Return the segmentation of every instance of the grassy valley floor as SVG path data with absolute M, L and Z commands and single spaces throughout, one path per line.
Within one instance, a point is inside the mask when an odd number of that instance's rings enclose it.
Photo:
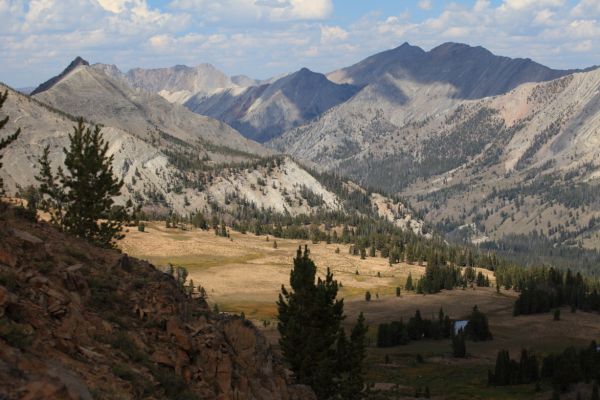
M 592 339 L 600 340 L 600 315 L 580 312 L 573 313 L 563 308 L 561 321 L 552 321 L 552 314 L 512 317 L 512 310 L 517 294 L 513 291 L 502 290 L 498 294 L 494 288 L 472 288 L 447 291 L 432 295 L 420 295 L 403 290 L 409 272 L 415 278 L 420 277 L 426 268 L 402 263 L 389 267 L 387 259 L 379 257 L 361 259 L 348 253 L 350 246 L 281 239 L 231 231 L 231 238 L 218 237 L 211 231 L 167 229 L 163 222 L 147 223 L 144 233 L 131 228 L 120 245 L 122 250 L 132 256 L 148 260 L 158 266 L 174 265 L 186 267 L 192 280 L 206 288 L 210 305 L 217 304 L 221 311 L 243 314 L 261 328 L 273 346 L 277 349 L 276 302 L 282 284 L 289 286 L 289 274 L 298 245 L 308 244 L 321 277 L 328 266 L 343 286 L 338 297 L 344 297 L 348 328 L 352 325 L 358 313 L 363 312 L 370 327 L 366 379 L 373 385 L 371 399 L 390 399 L 409 398 L 415 394 L 415 388 L 429 386 L 432 398 L 463 399 L 514 399 L 549 398 L 549 384 L 542 385 L 543 393 L 535 393 L 533 385 L 526 385 L 496 388 L 487 386 L 487 370 L 493 367 L 498 350 L 508 349 L 514 359 L 523 347 L 538 353 L 561 351 L 569 345 L 587 346 Z M 436 318 L 440 307 L 454 319 L 466 318 L 474 305 L 487 314 L 494 340 L 486 342 L 467 342 L 468 359 L 452 359 L 450 340 L 412 342 L 408 345 L 382 349 L 375 346 L 377 324 L 403 318 L 406 322 L 419 309 L 424 318 Z M 373 295 L 370 303 L 363 300 L 367 289 Z M 395 288 L 402 287 L 402 296 L 396 297 Z M 490 271 L 482 270 L 493 283 L 494 279 Z M 423 358 L 423 362 L 417 362 L 417 354 Z

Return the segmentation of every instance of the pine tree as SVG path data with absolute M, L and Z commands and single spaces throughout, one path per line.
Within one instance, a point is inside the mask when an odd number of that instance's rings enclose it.
M 290 276 L 291 291 L 282 286 L 278 304 L 278 330 L 281 337 L 279 341 L 283 356 L 289 365 L 297 382 L 311 386 L 320 399 L 328 399 L 337 389 L 334 383 L 339 374 L 336 365 L 337 355 L 334 347 L 339 336 L 340 326 L 343 317 L 343 300 L 336 300 L 338 288 L 337 281 L 333 281 L 333 274 L 328 270 L 324 281 L 319 277 L 315 285 L 316 266 L 309 256 L 309 248 L 305 247 L 304 253 L 299 247 Z
M 369 253 L 369 257 L 375 257 L 376 255 L 376 250 L 375 246 L 371 246 L 370 249 Z
M 21 132 L 20 127 L 12 134 L 4 138 L 0 139 L 0 152 L 17 139 Z M 0 109 L 2 108 L 8 96 L 8 91 L 6 91 L 0 95 Z M 4 119 L 0 120 L 0 131 L 5 127 L 9 120 L 9 116 L 6 116 Z M 4 194 L 3 187 L 3 182 L 0 177 L 0 194 Z M 2 166 L 1 162 L 2 158 L 2 154 L 0 154 L 0 169 Z
M 410 291 L 414 290 L 413 283 L 412 275 L 413 274 L 409 273 L 405 286 L 405 290 Z
M 362 311 L 358 317 L 356 323 L 351 332 L 350 341 L 347 358 L 348 360 L 346 377 L 340 381 L 339 388 L 339 393 L 344 400 L 357 400 L 362 399 L 361 393 L 364 387 L 364 383 L 362 366 L 366 355 L 366 335 L 368 328 L 365 323 L 365 319 Z
M 194 215 L 191 220 L 192 225 L 197 228 L 199 228 L 203 230 L 208 229 L 208 225 L 206 221 L 202 212 L 198 211 Z
M 489 325 L 487 317 L 484 313 L 480 312 L 477 306 L 474 306 L 468 323 L 466 327 L 465 332 L 466 336 L 471 340 L 476 341 L 483 341 L 492 339 L 492 335 L 489 329 Z
M 459 358 L 464 358 L 466 355 L 466 348 L 465 335 L 461 330 L 459 333 L 452 338 L 452 342 L 453 356 Z
M 60 167 L 56 178 L 52 173 L 48 158 L 49 151 L 46 147 L 40 161 L 40 174 L 38 179 L 41 183 L 41 191 L 52 207 L 56 207 L 56 222 L 60 224 L 64 230 L 102 246 L 109 247 L 114 245 L 113 241 L 123 237 L 120 233 L 126 216 L 125 209 L 114 207 L 113 197 L 118 196 L 124 182 L 114 177 L 112 166 L 113 156 L 108 156 L 108 143 L 103 140 L 100 127 L 96 126 L 94 130 L 85 127 L 81 118 L 70 136 L 70 149 L 63 149 L 65 156 L 65 171 Z
M 49 148 L 47 145 L 38 161 L 39 165 L 39 173 L 35 178 L 40 184 L 39 190 L 42 196 L 42 207 L 50 214 L 51 222 L 63 230 L 64 225 L 63 221 L 65 209 L 67 204 L 67 197 L 65 191 L 60 183 L 58 178 L 53 175 L 49 158 Z M 58 176 L 63 176 L 64 174 L 62 167 L 58 167 Z

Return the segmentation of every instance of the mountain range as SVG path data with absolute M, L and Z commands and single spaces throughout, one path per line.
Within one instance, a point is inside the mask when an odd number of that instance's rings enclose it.
M 409 200 L 427 221 L 451 236 L 467 234 L 472 241 L 498 240 L 511 234 L 544 234 L 558 242 L 593 247 L 598 246 L 596 219 L 600 219 L 599 186 L 600 112 L 600 70 L 593 68 L 582 70 L 554 70 L 527 59 L 513 59 L 495 55 L 483 48 L 448 42 L 428 51 L 406 44 L 374 55 L 351 66 L 322 75 L 306 69 L 262 82 L 243 76 L 229 77 L 210 65 L 149 70 L 135 69 L 123 74 L 117 67 L 77 59 L 62 73 L 36 88 L 31 98 L 14 94 L 20 103 L 27 103 L 53 113 L 57 110 L 105 125 L 112 138 L 123 137 L 141 153 L 131 158 L 132 147 L 122 148 L 124 168 L 150 175 L 142 180 L 133 178 L 129 195 L 148 201 L 158 193 L 163 204 L 181 211 L 204 208 L 212 201 L 229 202 L 231 187 L 258 206 L 293 213 L 312 212 L 305 202 L 285 203 L 284 193 L 299 192 L 304 180 L 332 211 L 344 203 L 301 165 L 343 176 L 375 191 L 397 194 Z M 255 161 L 279 152 L 292 156 L 274 170 Z M 31 182 L 32 171 L 23 170 L 4 180 L 22 185 Z M 190 170 L 212 168 L 195 188 L 190 188 Z M 213 167 L 243 160 L 257 165 L 240 174 L 238 169 Z M 151 164 L 162 166 L 149 172 L 148 164 L 134 164 L 151 153 L 159 157 Z M 70 120 L 54 129 L 67 132 Z M 53 147 L 58 154 L 65 137 Z M 47 136 L 35 139 L 46 144 Z
M 6 189 L 11 193 L 35 183 L 37 161 L 46 145 L 50 150 L 50 158 L 55 168 L 62 164 L 69 134 L 76 122 L 76 116 L 85 116 L 86 121 L 101 124 L 104 136 L 110 144 L 110 152 L 114 157 L 114 169 L 126 183 L 118 203 L 130 199 L 150 213 L 187 215 L 199 211 L 208 212 L 216 207 L 226 214 L 248 206 L 285 215 L 311 214 L 318 211 L 349 212 L 343 193 L 364 189 L 349 183 L 341 183 L 348 188 L 337 192 L 299 164 L 287 157 L 274 157 L 274 152 L 245 137 L 224 123 L 192 112 L 179 104 L 169 102 L 157 94 L 127 85 L 124 81 L 107 72 L 105 66 L 91 65 L 82 59 L 76 59 L 62 73 L 39 86 L 30 97 L 3 86 L 10 93 L 2 111 L 11 117 L 7 129 L 21 127 L 23 133 L 4 156 L 2 174 Z M 423 225 L 410 210 L 396 200 L 371 192 L 368 199 L 381 216 L 404 228 L 408 226 L 416 232 L 422 231 Z
M 304 68 L 299 71 L 269 83 L 242 89 L 228 89 L 208 97 L 198 94 L 185 101 L 185 106 L 195 112 L 222 120 L 241 132 L 246 137 L 263 142 L 278 136 L 285 131 L 313 120 L 331 108 L 348 100 L 359 91 L 359 87 L 348 84 L 337 84 L 329 80 L 323 75 Z

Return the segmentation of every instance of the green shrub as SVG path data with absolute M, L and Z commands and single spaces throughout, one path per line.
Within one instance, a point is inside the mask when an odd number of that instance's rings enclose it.
M 111 342 L 112 347 L 121 351 L 132 361 L 147 364 L 149 359 L 147 354 L 145 352 L 138 348 L 136 344 L 123 332 L 117 332 L 114 338 Z
M 189 390 L 182 378 L 178 376 L 171 370 L 164 367 L 155 367 L 152 372 L 153 375 L 163 389 L 167 398 L 182 400 L 199 400 L 199 397 Z
M 119 364 L 112 366 L 112 372 L 118 377 L 124 380 L 126 380 L 132 382 L 136 380 L 136 375 L 133 370 L 126 365 L 122 364 Z

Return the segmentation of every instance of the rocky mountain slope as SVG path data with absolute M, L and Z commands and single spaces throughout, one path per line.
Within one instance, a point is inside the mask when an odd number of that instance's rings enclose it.
M 221 120 L 238 130 L 246 137 L 253 139 L 259 142 L 264 142 L 279 135 L 286 130 L 306 123 L 314 119 L 333 107 L 346 101 L 358 92 L 359 88 L 353 85 L 345 84 L 336 84 L 330 81 L 323 75 L 304 68 L 299 71 L 279 79 L 271 83 L 251 87 L 244 89 L 231 89 L 223 91 L 208 97 L 201 93 L 194 96 L 185 102 L 185 106 L 195 112 Z
M 259 155 L 269 154 L 261 146 L 240 136 L 238 132 L 215 120 L 192 113 L 180 105 L 171 103 L 154 93 L 133 89 L 103 71 L 80 62 L 73 67 L 73 63 L 60 75 L 41 85 L 35 91 L 33 97 L 41 102 L 75 116 L 83 116 L 88 120 L 127 131 L 144 140 L 152 140 L 152 136 L 168 135 L 192 145 L 203 141 L 241 151 Z
M 427 219 L 440 223 L 440 228 L 450 231 L 471 223 L 479 240 L 496 239 L 512 233 L 542 233 L 559 242 L 600 248 L 597 220 L 600 216 L 600 203 L 594 193 L 600 191 L 600 166 L 598 162 L 600 135 L 600 69 L 568 75 L 548 82 L 523 84 L 502 95 L 480 99 L 458 99 L 479 92 L 482 88 L 460 88 L 448 83 L 431 84 L 387 77 L 405 95 L 409 86 L 415 91 L 409 96 L 383 100 L 371 83 L 350 101 L 331 110 L 313 123 L 288 132 L 271 144 L 278 149 L 325 169 L 339 171 L 364 184 L 390 188 L 411 199 L 416 207 L 422 209 Z M 361 78 L 360 68 L 351 73 Z M 488 87 L 488 93 L 494 93 L 495 87 Z
M 300 400 L 316 398 L 309 388 L 291 385 L 284 367 L 260 332 L 248 321 L 237 317 L 212 313 L 198 291 L 190 292 L 181 275 L 161 272 L 151 265 L 115 251 L 96 248 L 85 242 L 60 233 L 45 223 L 32 223 L 3 211 L 0 221 L 0 380 L 0 397 L 7 399 L 51 400 L 122 399 L 152 398 L 157 399 L 275 399 Z
M 394 78 L 414 81 L 424 84 L 437 82 L 450 84 L 455 90 L 454 96 L 463 99 L 476 99 L 505 93 L 523 83 L 549 81 L 577 71 L 571 70 L 554 70 L 539 64 L 529 59 L 514 59 L 495 55 L 483 47 L 473 47 L 465 44 L 448 42 L 436 47 L 429 51 L 425 51 L 419 47 L 406 43 L 394 49 L 376 54 L 352 66 L 329 73 L 327 77 L 334 82 L 361 85 L 377 83 L 384 75 L 390 75 Z
M 207 96 L 221 90 L 234 87 L 247 86 L 243 84 L 255 84 L 250 78 L 244 79 L 238 78 L 235 82 L 222 72 L 210 64 L 202 64 L 192 67 L 181 65 L 166 68 L 150 69 L 134 68 L 123 74 L 115 65 L 96 64 L 93 68 L 104 70 L 111 70 L 113 74 L 134 88 L 144 90 L 151 93 L 157 93 L 172 102 L 182 103 L 193 95 Z
M 404 139 L 406 135 L 400 134 L 405 126 L 438 116 L 467 99 L 475 99 L 505 93 L 524 82 L 546 81 L 566 75 L 572 71 L 551 70 L 530 60 L 508 58 L 497 56 L 482 48 L 452 43 L 446 43 L 427 52 L 418 47 L 406 43 L 399 47 L 370 57 L 350 67 L 328 74 L 328 78 L 336 82 L 363 85 L 363 89 L 349 100 L 333 108 L 314 121 L 301 127 L 290 130 L 280 137 L 273 140 L 269 145 L 305 160 L 318 160 L 319 164 L 331 169 L 335 162 L 361 154 L 367 148 L 362 144 L 378 146 L 377 137 L 395 134 Z
M 151 214 L 167 215 L 171 211 L 186 216 L 199 210 L 210 215 L 216 207 L 223 213 L 235 213 L 240 208 L 252 207 L 290 215 L 309 214 L 319 211 L 347 211 L 339 194 L 332 191 L 304 168 L 288 157 L 261 157 L 207 141 L 195 142 L 189 139 L 190 135 L 184 131 L 177 138 L 161 131 L 135 134 L 121 128 L 108 125 L 101 131 L 110 145 L 109 151 L 114 157 L 113 169 L 125 182 L 119 204 L 131 199 Z M 10 93 L 1 114 L 11 116 L 7 129 L 22 128 L 22 134 L 4 155 L 4 167 L 0 170 L 9 194 L 31 185 L 36 186 L 37 160 L 47 145 L 50 149 L 50 158 L 55 169 L 64 162 L 63 147 L 68 146 L 68 136 L 76 122 L 71 116 L 3 86 Z M 402 205 L 391 219 L 403 228 L 408 226 L 417 233 L 423 229 L 423 223 Z M 385 198 L 384 202 L 400 206 L 398 202 Z M 87 99 L 82 96 L 81 102 L 93 102 L 94 98 Z M 115 120 L 115 124 L 124 127 L 128 126 Z
M 49 89 L 64 78 L 68 76 L 69 74 L 80 66 L 89 66 L 89 62 L 88 62 L 80 57 L 76 57 L 60 74 L 39 85 L 39 86 L 33 89 L 29 94 L 34 95 L 40 93 Z

